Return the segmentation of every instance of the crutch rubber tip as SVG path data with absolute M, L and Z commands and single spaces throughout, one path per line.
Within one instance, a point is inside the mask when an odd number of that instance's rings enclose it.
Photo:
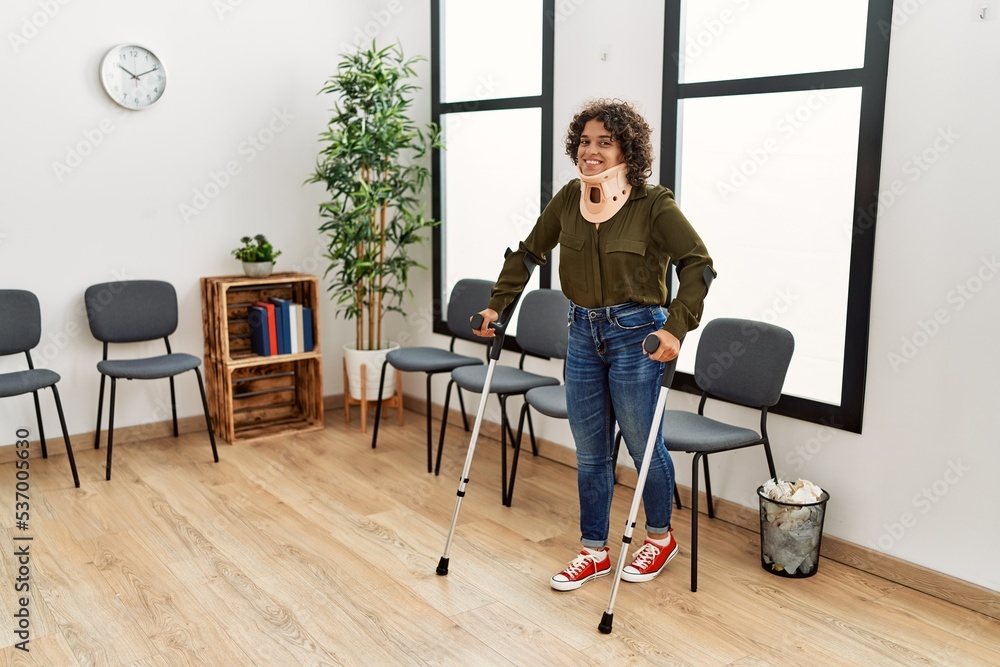
M 446 576 L 448 573 L 449 562 L 449 558 L 443 557 L 442 556 L 436 569 L 436 574 L 442 576 Z
M 604 634 L 609 634 L 612 632 L 613 618 L 613 613 L 604 612 L 601 622 L 598 627 L 599 631 Z

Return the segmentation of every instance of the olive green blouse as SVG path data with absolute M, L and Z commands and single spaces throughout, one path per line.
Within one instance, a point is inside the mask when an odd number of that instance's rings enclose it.
M 679 286 L 667 310 L 668 318 L 663 328 L 679 339 L 698 326 L 708 288 L 705 276 L 713 273 L 712 260 L 704 244 L 678 207 L 669 189 L 656 185 L 634 188 L 625 206 L 611 218 L 598 226 L 584 219 L 580 211 L 580 180 L 574 179 L 565 185 L 546 206 L 532 230 L 516 252 L 510 252 L 492 292 L 489 307 L 500 312 L 523 290 L 529 276 L 523 261 L 525 250 L 544 264 L 552 247 L 559 243 L 559 277 L 562 291 L 574 304 L 587 308 L 605 307 L 630 302 L 648 305 L 664 304 L 668 298 L 666 277 L 670 262 L 678 267 Z

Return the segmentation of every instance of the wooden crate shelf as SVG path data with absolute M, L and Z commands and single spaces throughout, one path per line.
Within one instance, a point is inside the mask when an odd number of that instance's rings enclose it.
M 205 348 L 206 387 L 209 398 L 210 414 L 217 434 L 231 443 L 323 428 L 322 359 L 320 348 L 318 298 L 319 292 L 318 279 L 314 276 L 296 273 L 279 273 L 265 278 L 251 278 L 243 276 L 206 277 L 201 279 Z M 262 356 L 251 352 L 247 308 L 256 301 L 266 301 L 273 297 L 289 299 L 312 309 L 314 350 L 303 353 Z

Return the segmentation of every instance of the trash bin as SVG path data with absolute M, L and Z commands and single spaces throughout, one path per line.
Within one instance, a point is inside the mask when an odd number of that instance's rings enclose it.
M 825 510 L 829 495 L 824 489 L 814 502 L 787 502 L 772 499 L 765 491 L 766 485 L 762 485 L 758 490 L 760 510 L 761 558 L 762 567 L 769 572 L 783 577 L 800 578 L 813 576 L 818 569 Z

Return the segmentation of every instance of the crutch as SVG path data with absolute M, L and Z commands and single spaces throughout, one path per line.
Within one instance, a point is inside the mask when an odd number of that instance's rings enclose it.
M 608 604 L 598 628 L 604 634 L 611 634 L 613 622 L 613 609 L 627 553 L 628 546 L 631 542 L 636 519 L 651 461 L 655 443 L 665 408 L 667 395 L 676 368 L 677 358 L 666 363 L 663 374 L 656 407 L 639 472 L 629 515 L 627 520 Z M 655 334 L 649 334 L 642 344 L 647 353 L 655 353 L 660 343 Z
M 462 502 L 469 479 L 469 474 L 484 413 L 496 364 L 502 350 L 506 327 L 512 316 L 520 298 L 520 292 L 500 315 L 497 321 L 490 324 L 495 333 L 491 343 L 490 358 L 467 454 L 457 492 L 457 496 L 445 547 L 443 554 L 436 569 L 437 574 L 443 576 L 448 575 L 449 555 Z M 524 257 L 529 279 L 538 263 L 534 256 L 526 252 Z M 478 313 L 473 316 L 471 324 L 472 329 L 477 330 L 482 327 L 483 317 Z M 505 259 L 511 252 L 509 247 L 505 253 Z

